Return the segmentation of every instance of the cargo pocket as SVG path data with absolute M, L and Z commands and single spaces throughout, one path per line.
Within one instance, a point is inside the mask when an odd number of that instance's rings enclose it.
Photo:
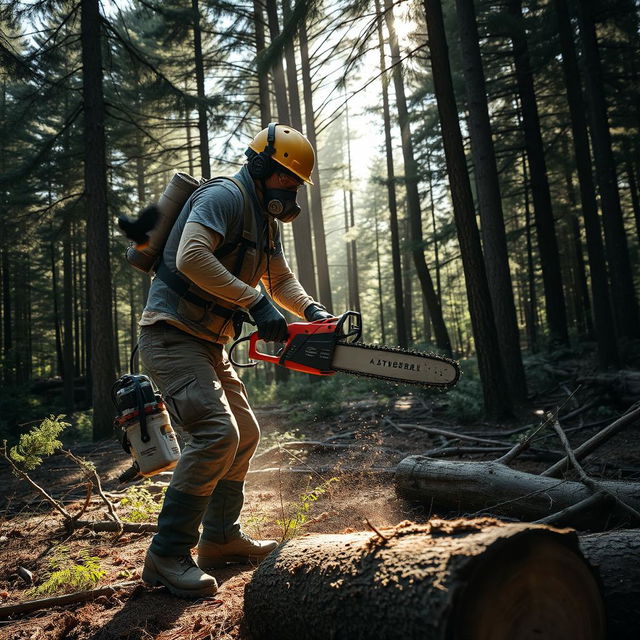
M 207 402 L 208 394 L 202 388 L 196 376 L 192 376 L 178 381 L 167 387 L 165 400 L 171 417 L 180 427 L 189 432 L 192 425 L 203 419 L 211 410 L 210 404 Z

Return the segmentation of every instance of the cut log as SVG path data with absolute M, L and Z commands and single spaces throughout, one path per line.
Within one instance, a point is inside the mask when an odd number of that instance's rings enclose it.
M 489 513 L 496 516 L 507 516 L 529 521 L 540 519 L 576 504 L 592 495 L 592 491 L 581 483 L 540 476 L 512 469 L 496 462 L 439 460 L 423 456 L 408 456 L 396 468 L 395 483 L 397 493 L 402 497 L 419 502 L 440 515 L 453 513 L 460 514 Z M 603 502 L 589 510 L 578 510 L 574 519 L 564 523 L 579 529 L 599 530 L 611 525 L 610 515 L 614 514 L 617 522 L 622 524 L 630 522 L 630 517 L 618 507 Z M 598 485 L 637 510 L 640 508 L 640 482 L 602 481 Z
M 616 531 L 580 536 L 580 546 L 584 555 L 601 576 L 608 622 L 608 630 L 607 637 L 616 640 L 637 640 L 640 628 L 640 529 Z
M 433 520 L 425 525 L 406 523 L 382 531 L 383 535 L 367 532 L 337 535 L 313 535 L 287 542 L 262 562 L 245 589 L 245 621 L 255 639 L 305 640 L 376 638 L 494 640 L 541 638 L 548 640 L 605 638 L 604 604 L 594 575 L 579 551 L 575 534 L 539 525 L 503 523 L 488 518 L 454 521 Z

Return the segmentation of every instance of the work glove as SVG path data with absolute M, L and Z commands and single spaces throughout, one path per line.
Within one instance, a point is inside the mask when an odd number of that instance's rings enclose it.
M 264 295 L 254 305 L 249 308 L 249 312 L 256 323 L 258 330 L 258 336 L 265 341 L 282 342 L 286 341 L 288 334 L 288 326 L 284 317 Z
M 311 322 L 323 319 L 335 317 L 320 305 L 316 303 L 312 303 L 304 310 L 304 314 L 306 319 Z

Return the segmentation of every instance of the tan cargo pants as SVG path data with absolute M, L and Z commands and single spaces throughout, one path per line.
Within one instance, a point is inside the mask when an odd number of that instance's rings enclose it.
M 245 387 L 226 356 L 223 346 L 194 337 L 164 322 L 142 327 L 139 343 L 142 363 L 162 393 L 172 420 L 185 432 L 187 441 L 173 475 L 171 487 L 187 494 L 198 496 L 210 496 L 219 480 L 242 482 L 248 470 L 250 460 L 258 444 L 260 432 L 258 423 L 248 401 Z

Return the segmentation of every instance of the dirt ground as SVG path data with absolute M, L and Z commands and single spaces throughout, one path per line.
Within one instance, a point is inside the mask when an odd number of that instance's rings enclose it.
M 450 437 L 421 431 L 421 426 L 501 439 L 507 446 L 516 443 L 517 434 L 500 438 L 499 434 L 520 424 L 535 423 L 534 405 L 523 411 L 520 421 L 510 425 L 480 424 L 460 426 L 442 416 L 443 395 L 428 401 L 411 394 L 382 402 L 376 396 L 345 404 L 339 417 L 316 422 L 311 415 L 293 424 L 287 412 L 275 408 L 258 411 L 264 437 L 247 481 L 243 528 L 254 537 L 282 539 L 289 522 L 287 535 L 320 532 L 339 533 L 392 526 L 403 520 L 426 521 L 431 514 L 396 497 L 391 471 L 407 455 L 443 448 L 454 442 Z M 242 620 L 243 591 L 254 570 L 248 566 L 233 566 L 215 573 L 220 586 L 215 597 L 194 602 L 173 597 L 163 588 L 149 588 L 140 581 L 141 564 L 152 534 L 95 533 L 87 529 L 66 533 L 61 520 L 25 483 L 13 477 L 5 463 L 0 462 L 0 481 L 4 498 L 0 504 L 0 606 L 28 600 L 30 584 L 20 574 L 20 566 L 33 574 L 35 585 L 42 582 L 53 549 L 63 543 L 72 559 L 84 552 L 99 559 L 104 574 L 97 587 L 131 581 L 134 585 L 91 602 L 67 605 L 0 620 L 0 640 L 166 640 L 249 639 Z M 633 426 L 615 437 L 593 457 L 597 468 L 614 477 L 640 478 L 640 430 Z M 74 511 L 82 507 L 84 492 L 81 473 L 61 454 L 50 457 L 32 476 Z M 131 462 L 116 442 L 73 447 L 74 452 L 95 462 L 109 497 L 117 503 L 128 487 L 116 480 Z M 580 443 L 607 423 L 595 406 L 566 422 L 573 443 Z M 553 458 L 522 459 L 517 466 L 528 471 L 541 471 L 552 462 Z M 84 519 L 105 520 L 105 507 L 94 497 Z M 565 393 L 558 388 L 535 406 L 551 405 Z M 456 456 L 490 460 L 501 454 L 463 452 Z M 551 437 L 536 446 L 558 452 L 559 443 Z M 168 478 L 156 477 L 148 490 L 157 493 Z M 479 446 L 475 443 L 458 441 L 457 445 Z M 315 449 L 309 441 L 326 443 Z M 287 445 L 293 439 L 307 445 Z M 308 495 L 320 486 L 315 496 Z

